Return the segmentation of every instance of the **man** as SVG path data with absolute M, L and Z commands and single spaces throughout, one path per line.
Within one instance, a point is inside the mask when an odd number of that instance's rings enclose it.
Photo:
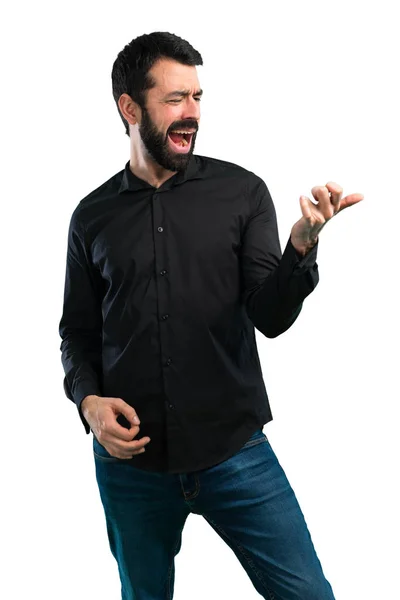
M 317 204 L 301 196 L 302 218 L 294 224 L 283 255 L 279 244 L 275 208 L 264 180 L 238 165 L 193 154 L 200 121 L 201 90 L 195 65 L 203 65 L 201 56 L 190 44 L 175 35 L 158 32 L 136 38 L 119 53 L 112 70 L 113 95 L 130 141 L 130 159 L 126 167 L 84 198 L 73 212 L 69 230 L 64 303 L 60 329 L 65 393 L 76 404 L 87 433 L 92 432 L 97 481 L 105 513 L 110 548 L 118 564 L 123 600 L 173 598 L 175 556 L 180 550 L 183 526 L 190 513 L 202 515 L 233 550 L 262 598 L 286 600 L 333 600 L 333 590 L 324 575 L 296 497 L 261 427 L 272 419 L 257 351 L 254 327 L 271 339 L 286 331 L 298 317 L 304 300 L 318 284 L 317 249 L 320 230 L 337 212 L 362 200 L 360 193 L 342 198 L 342 189 L 335 182 L 311 189 Z

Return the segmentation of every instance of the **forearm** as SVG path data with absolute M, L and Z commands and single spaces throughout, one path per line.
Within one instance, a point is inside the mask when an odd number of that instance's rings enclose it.
M 256 328 L 268 338 L 276 337 L 287 330 L 294 323 L 301 311 L 304 299 L 314 290 L 319 280 L 318 267 L 316 260 L 318 243 L 301 258 L 289 239 L 281 260 L 279 264 L 266 278 L 262 284 L 247 292 L 245 300 L 248 315 Z
M 62 360 L 65 376 L 63 384 L 66 396 L 76 404 L 81 419 L 87 434 L 91 430 L 82 413 L 81 404 L 86 395 L 102 395 L 102 329 L 103 323 L 101 306 L 103 295 L 102 283 L 99 274 L 93 265 L 90 253 L 90 243 L 85 226 L 81 219 L 81 210 L 79 204 L 72 215 L 69 228 L 66 267 L 63 310 L 59 326 L 59 333 L 62 340 L 60 349 L 62 353 Z
M 94 341 L 89 345 L 87 338 L 84 346 L 82 339 L 69 335 L 63 341 L 61 345 L 62 355 L 62 362 L 65 374 L 64 383 L 63 383 L 66 396 L 76 404 L 80 418 L 85 428 L 86 433 L 90 433 L 90 428 L 84 416 L 82 402 L 86 397 L 95 395 L 102 396 L 101 385 L 101 347 L 98 340 Z

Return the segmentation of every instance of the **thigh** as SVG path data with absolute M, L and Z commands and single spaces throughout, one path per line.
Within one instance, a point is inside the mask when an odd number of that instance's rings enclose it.
M 265 434 L 260 429 L 237 454 L 222 463 L 201 473 L 200 488 L 197 505 L 208 522 L 235 553 L 259 593 L 270 600 L 334 600 L 332 589 L 324 575 L 302 512 L 293 490 Z
M 182 497 L 179 479 L 175 475 L 140 470 L 122 460 L 111 457 L 104 447 L 94 437 L 93 447 L 97 481 L 105 515 L 109 542 L 111 551 L 117 561 L 121 582 L 123 600 L 135 600 L 139 598 L 150 598 L 160 600 L 173 598 L 174 577 L 175 573 L 174 559 L 181 546 L 182 531 L 187 517 L 190 512 Z

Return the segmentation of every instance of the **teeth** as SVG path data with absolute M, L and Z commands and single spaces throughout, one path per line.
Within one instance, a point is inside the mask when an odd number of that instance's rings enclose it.
M 176 130 L 171 131 L 174 133 L 189 134 L 194 133 L 192 132 L 186 131 Z
M 189 142 L 183 137 L 180 142 L 180 143 L 173 142 L 177 144 L 175 145 L 181 145 L 179 146 L 186 147 L 188 144 L 189 146 Z M 177 131 L 176 133 L 178 133 Z

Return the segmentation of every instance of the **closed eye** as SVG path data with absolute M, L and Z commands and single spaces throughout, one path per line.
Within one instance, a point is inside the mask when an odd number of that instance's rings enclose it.
M 168 102 L 172 103 L 178 103 L 182 100 L 180 99 L 176 100 L 172 100 Z M 195 100 L 199 102 L 201 101 L 201 97 L 196 97 L 198 98 L 194 98 Z

